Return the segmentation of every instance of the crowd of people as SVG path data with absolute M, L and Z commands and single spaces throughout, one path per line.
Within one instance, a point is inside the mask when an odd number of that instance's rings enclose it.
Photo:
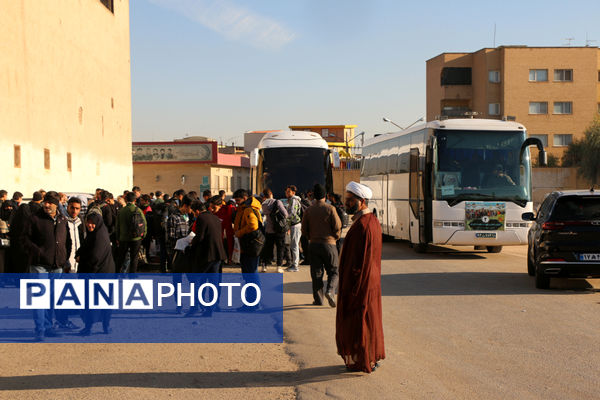
M 192 273 L 221 273 L 224 265 L 238 266 L 254 280 L 258 271 L 265 272 L 274 263 L 277 272 L 298 272 L 300 264 L 310 264 L 314 305 L 323 305 L 325 299 L 331 307 L 338 307 L 338 349 L 348 367 L 369 372 L 376 368 L 375 361 L 384 358 L 381 326 L 381 301 L 373 301 L 373 290 L 380 292 L 380 284 L 369 277 L 371 273 L 359 272 L 367 267 L 379 275 L 381 245 L 373 247 L 369 242 L 373 236 L 365 237 L 366 225 L 359 227 L 355 221 L 348 234 L 350 251 L 342 252 L 341 261 L 345 259 L 350 269 L 339 273 L 342 228 L 348 224 L 348 214 L 354 214 L 353 220 L 368 214 L 367 202 L 371 191 L 363 185 L 347 187 L 346 203 L 342 204 L 340 195 L 326 192 L 325 187 L 318 184 L 308 193 L 299 193 L 293 184 L 286 188 L 285 199 L 276 199 L 268 187 L 257 197 L 243 189 L 237 189 L 228 200 L 224 191 L 215 196 L 208 190 L 199 195 L 195 192 L 176 191 L 170 196 L 159 191 L 143 195 L 138 186 L 117 196 L 99 187 L 91 200 L 81 195 L 69 196 L 53 191 L 37 190 L 28 203 L 23 202 L 23 193 L 17 192 L 8 200 L 6 190 L 0 190 L 0 239 L 9 239 L 1 272 L 27 273 L 137 273 L 140 261 L 147 263 L 154 257 L 163 272 Z M 36 340 L 60 335 L 56 329 L 79 329 L 62 310 L 34 310 Z M 368 321 L 373 332 L 365 354 L 358 354 L 355 346 L 347 347 L 348 340 L 355 342 L 363 339 L 348 334 L 348 323 L 361 325 L 357 318 Z M 81 315 L 85 326 L 78 334 L 90 336 L 93 323 L 101 321 L 104 333 L 110 333 L 110 310 L 87 310 Z M 361 306 L 362 314 L 356 314 L 356 294 L 361 292 L 368 303 Z M 371 229 L 380 230 L 376 217 L 366 216 Z M 186 316 L 195 315 L 199 310 L 192 307 Z M 203 315 L 212 315 L 212 309 L 204 309 Z M 356 280 L 365 282 L 356 288 Z M 346 284 L 346 295 L 341 292 Z

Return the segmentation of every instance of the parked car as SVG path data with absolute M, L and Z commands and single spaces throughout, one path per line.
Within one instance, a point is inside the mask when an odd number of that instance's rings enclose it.
M 528 272 L 530 276 L 535 276 L 535 284 L 537 288 L 548 289 L 551 277 L 584 278 L 595 278 L 600 277 L 600 194 L 592 189 L 585 191 L 558 191 L 550 193 L 540 206 L 536 215 L 531 212 L 522 214 L 522 219 L 534 222 L 528 233 L 528 249 L 527 258 Z

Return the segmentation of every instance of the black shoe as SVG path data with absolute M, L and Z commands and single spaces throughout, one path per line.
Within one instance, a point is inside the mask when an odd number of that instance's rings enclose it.
M 208 318 L 212 317 L 213 313 L 212 310 L 207 310 L 205 311 L 198 316 L 204 318 Z
M 91 329 L 85 328 L 81 330 L 78 333 L 79 336 L 90 336 L 91 334 Z
M 316 300 L 314 301 L 313 301 L 312 305 L 318 306 L 322 306 L 323 305 L 322 302 L 317 302 Z
M 181 314 L 182 312 L 182 308 L 181 306 L 177 306 L 175 311 L 177 315 L 178 314 Z
M 194 308 L 191 308 L 184 316 L 184 318 L 187 318 L 195 316 L 197 314 L 198 310 Z
M 62 337 L 62 334 L 59 333 L 53 329 L 47 329 L 44 333 L 45 336 L 48 337 Z
M 70 321 L 66 321 L 68 322 L 64 324 L 60 323 L 57 323 L 57 327 L 60 329 L 64 329 L 73 330 L 79 329 L 79 326 L 76 325 Z
M 329 303 L 329 305 L 333 308 L 337 307 L 336 306 L 335 298 L 334 297 L 333 293 L 328 291 L 328 292 L 325 293 L 325 296 Z
M 111 329 L 113 328 L 107 327 L 103 329 L 103 334 L 107 334 L 107 335 L 112 333 L 113 330 Z
M 43 342 L 45 339 L 44 334 L 45 333 L 41 331 L 37 332 L 36 330 L 34 337 L 34 341 L 37 342 Z

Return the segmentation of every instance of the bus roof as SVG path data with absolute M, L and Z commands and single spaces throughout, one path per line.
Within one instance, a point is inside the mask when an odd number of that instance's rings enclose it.
M 317 148 L 328 149 L 328 144 L 318 133 L 306 131 L 279 131 L 265 134 L 258 144 L 258 149 L 271 148 L 292 148 L 296 147 Z
M 512 121 L 506 121 L 494 119 L 456 119 L 436 120 L 421 124 L 405 130 L 383 134 L 365 142 L 365 146 L 381 142 L 400 136 L 412 133 L 427 128 L 431 129 L 454 130 L 467 130 L 479 131 L 483 130 L 496 131 L 525 131 L 525 127 L 520 123 Z

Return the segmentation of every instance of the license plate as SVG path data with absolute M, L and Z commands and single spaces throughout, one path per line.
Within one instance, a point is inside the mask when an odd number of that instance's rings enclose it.
M 497 236 L 498 235 L 494 232 L 490 233 L 476 233 L 475 236 L 477 238 L 494 238 L 494 240 Z
M 579 254 L 579 260 L 582 261 L 600 261 L 600 253 L 586 253 L 582 254 Z

